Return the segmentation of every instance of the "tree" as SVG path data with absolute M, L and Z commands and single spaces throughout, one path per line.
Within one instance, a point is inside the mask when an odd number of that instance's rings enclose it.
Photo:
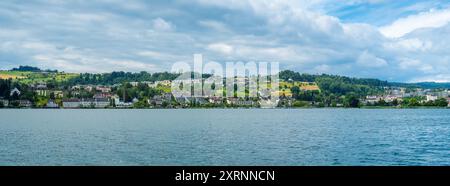
M 420 106 L 420 104 L 418 100 L 416 99 L 418 98 L 413 98 L 409 99 L 408 107 L 409 106 Z
M 379 106 L 387 106 L 388 105 L 384 99 L 380 99 L 377 104 Z
M 446 107 L 448 104 L 446 99 L 444 98 L 440 98 L 436 100 L 435 99 L 434 105 L 440 107 Z
M 296 101 L 292 104 L 294 108 L 295 107 L 304 107 L 308 106 L 308 102 L 302 101 Z
M 300 90 L 298 86 L 293 86 L 292 88 L 291 86 L 291 91 L 292 95 L 294 98 L 298 98 L 299 96 Z
M 347 96 L 346 95 L 344 102 L 345 100 L 344 105 L 346 107 L 350 107 L 354 108 L 359 107 L 359 100 L 355 95 L 351 94 Z
M 398 106 L 399 105 L 399 101 L 396 99 L 394 99 L 392 103 L 394 106 Z

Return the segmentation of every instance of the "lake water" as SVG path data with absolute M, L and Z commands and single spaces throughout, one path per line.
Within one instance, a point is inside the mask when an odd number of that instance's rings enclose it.
M 266 109 L 203 109 L 181 110 L 37 110 L 29 109 L 13 110 L 1 109 L 0 114 L 0 165 L 450 165 L 450 109 Z

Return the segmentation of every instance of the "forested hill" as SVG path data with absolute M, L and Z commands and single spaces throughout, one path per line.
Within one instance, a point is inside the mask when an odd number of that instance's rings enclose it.
M 363 92 L 367 88 L 377 88 L 389 86 L 413 88 L 435 89 L 436 88 L 450 88 L 450 83 L 437 83 L 433 82 L 411 83 L 406 83 L 390 82 L 377 79 L 365 78 L 354 78 L 343 76 L 323 74 L 319 75 L 305 74 L 288 70 L 280 71 L 280 79 L 286 81 L 317 82 L 322 89 L 335 89 L 331 92 L 345 92 L 360 91 L 361 88 Z M 177 78 L 179 74 L 164 72 L 151 73 L 145 72 L 132 73 L 132 72 L 121 72 L 115 72 L 99 74 L 87 73 L 75 74 L 71 74 L 70 78 L 63 78 L 63 80 L 68 80 L 64 83 L 73 84 L 100 84 L 109 85 L 118 83 L 129 82 L 154 81 L 169 80 L 173 80 Z M 28 66 L 22 66 L 6 71 L 0 71 L 0 79 L 10 78 L 17 76 L 27 76 L 19 80 L 23 82 L 34 82 L 39 80 L 39 78 L 46 81 L 53 74 L 57 74 L 64 76 L 65 73 L 58 72 L 57 70 L 42 70 L 36 67 Z M 36 81 L 28 81 L 27 78 L 32 78 Z M 208 77 L 210 75 L 204 75 L 204 77 Z M 31 74 L 37 74 L 34 76 Z
M 13 71 L 28 72 L 53 72 L 55 73 L 59 71 L 56 70 L 51 70 L 49 69 L 45 70 L 41 70 L 41 69 L 37 67 L 27 66 L 19 66 L 18 68 L 14 68 L 9 71 Z
M 174 80 L 180 75 L 178 74 L 166 72 L 153 73 L 153 74 L 146 72 L 133 73 L 129 72 L 113 72 L 111 73 L 96 74 L 88 73 L 83 73 L 76 77 L 68 81 L 73 84 L 98 84 L 109 85 L 126 82 L 134 82 L 151 81 Z
M 390 82 L 392 83 L 388 83 L 392 86 L 404 87 L 415 88 L 432 89 L 450 89 L 450 83 L 444 83 L 428 82 L 410 83 L 404 83 Z
M 350 77 L 322 74 L 323 75 L 300 74 L 300 73 L 288 70 L 280 72 L 279 76 L 281 80 L 286 81 L 316 82 L 324 94 L 329 95 L 341 96 L 342 95 L 353 94 L 357 96 L 363 96 L 367 95 L 376 94 L 383 92 L 383 87 L 389 86 L 389 82 L 376 79 L 350 78 Z
M 446 89 L 450 89 L 450 83 L 423 82 L 417 83 L 408 83 L 390 82 L 377 79 L 369 78 L 354 78 L 343 76 L 323 74 L 319 75 L 303 74 L 289 70 L 284 71 L 280 72 L 280 79 L 287 81 L 290 79 L 294 81 L 317 82 L 322 82 L 335 81 L 334 85 L 335 84 L 343 84 L 360 85 L 364 85 L 374 87 L 398 87 L 415 88 L 432 89 L 441 88 Z
M 323 80 L 327 80 L 329 79 L 334 80 L 340 82 L 352 84 L 356 84 L 372 86 L 390 86 L 390 84 L 388 81 L 384 81 L 376 79 L 364 78 L 354 78 L 343 76 L 333 75 L 323 74 L 319 75 L 303 74 L 298 73 L 300 72 L 289 71 L 291 70 L 280 71 L 280 79 L 287 81 L 290 79 L 294 81 L 315 82 Z

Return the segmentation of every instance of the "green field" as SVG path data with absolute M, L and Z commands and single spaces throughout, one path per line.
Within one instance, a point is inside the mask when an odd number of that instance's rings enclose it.
M 29 84 L 34 83 L 51 81 L 53 80 L 58 82 L 62 82 L 78 76 L 78 74 L 74 73 L 60 73 L 62 72 L 57 73 L 37 72 L 14 71 L 0 71 L 0 79 L 12 79 L 21 83 Z

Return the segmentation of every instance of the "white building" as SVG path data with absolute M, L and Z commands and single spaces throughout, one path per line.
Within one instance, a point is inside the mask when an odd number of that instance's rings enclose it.
M 77 108 L 81 107 L 81 101 L 78 99 L 67 99 L 63 100 L 63 107 L 66 108 Z
M 15 94 L 19 95 L 22 93 L 16 88 L 12 89 L 10 92 L 10 96 L 13 96 Z
M 438 97 L 436 96 L 430 95 L 426 95 L 426 99 L 427 103 L 429 101 L 434 101 L 438 99 Z

